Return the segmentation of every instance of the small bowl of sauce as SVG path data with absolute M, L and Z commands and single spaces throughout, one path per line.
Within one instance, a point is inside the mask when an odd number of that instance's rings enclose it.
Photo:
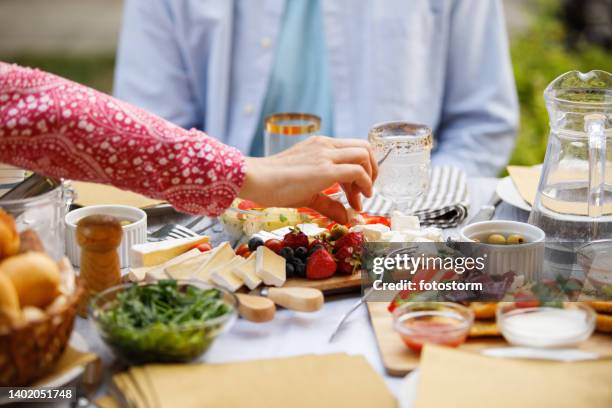
M 543 348 L 557 348 L 574 346 L 589 338 L 593 332 L 595 327 L 596 314 L 591 307 L 585 304 L 572 302 L 566 302 L 556 307 L 549 306 L 535 307 L 520 307 L 515 303 L 500 304 L 497 311 L 497 323 L 505 339 L 513 345 L 517 346 Z
M 474 315 L 471 310 L 459 304 L 448 302 L 413 302 L 402 305 L 393 312 L 393 320 L 394 328 L 408 348 L 419 354 L 424 344 L 435 344 L 453 347 L 457 347 L 465 342 L 474 320 Z

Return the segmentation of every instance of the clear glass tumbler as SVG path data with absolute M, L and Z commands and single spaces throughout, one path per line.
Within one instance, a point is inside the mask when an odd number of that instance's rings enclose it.
M 321 120 L 318 116 L 306 113 L 276 113 L 265 118 L 264 147 L 264 153 L 266 157 L 281 152 L 311 136 L 316 135 L 320 130 L 321 124 Z
M 376 159 L 379 163 L 379 174 L 375 184 L 376 192 L 394 203 L 394 209 L 407 214 L 412 213 L 412 206 L 417 199 L 426 192 L 429 186 L 430 173 L 431 151 L 433 143 L 431 129 L 423 125 L 398 121 L 400 122 L 387 122 L 376 125 L 370 129 L 368 137 L 376 155 Z

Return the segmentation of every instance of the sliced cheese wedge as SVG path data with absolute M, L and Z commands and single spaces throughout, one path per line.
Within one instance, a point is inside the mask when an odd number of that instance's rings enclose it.
M 165 273 L 169 275 L 172 279 L 188 279 L 192 277 L 196 271 L 212 257 L 213 253 L 212 251 L 207 251 L 178 264 L 170 265 L 164 268 Z
M 153 242 L 133 245 L 130 252 L 130 263 L 132 267 L 138 267 L 159 265 L 176 257 L 188 251 L 198 245 L 210 241 L 206 235 L 201 237 L 173 239 L 157 242 Z
M 189 260 L 202 254 L 198 249 L 194 248 L 159 265 L 135 268 L 130 268 L 129 275 L 130 280 L 137 282 L 145 280 L 167 279 L 168 276 L 165 272 L 165 268 L 180 264 Z
M 234 292 L 238 289 L 244 284 L 243 280 L 234 273 L 234 268 L 245 262 L 245 260 L 243 257 L 236 255 L 233 259 L 211 272 L 210 280 L 214 283 L 232 292 Z
M 209 283 L 211 273 L 216 269 L 232 260 L 236 255 L 229 242 L 224 242 L 217 247 L 214 251 L 210 258 L 195 271 L 193 277 L 201 280 Z
M 244 262 L 234 268 L 233 272 L 242 279 L 248 288 L 252 290 L 259 286 L 262 282 L 261 278 L 258 277 L 255 272 L 256 268 L 256 253 L 252 253 Z
M 256 255 L 256 268 L 255 272 L 258 277 L 262 279 L 265 284 L 280 287 L 286 282 L 286 263 L 285 259 L 263 245 L 257 248 Z

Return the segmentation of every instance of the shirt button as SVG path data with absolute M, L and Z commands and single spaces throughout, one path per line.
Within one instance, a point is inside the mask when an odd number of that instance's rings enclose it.
M 263 37 L 260 42 L 261 47 L 266 48 L 266 49 L 271 47 L 272 41 L 270 37 Z
M 246 104 L 244 108 L 244 112 L 247 116 L 248 115 L 252 114 L 254 110 L 254 106 L 251 104 Z

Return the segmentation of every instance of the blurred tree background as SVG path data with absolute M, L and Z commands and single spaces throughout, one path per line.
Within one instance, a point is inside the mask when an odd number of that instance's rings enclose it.
M 587 43 L 579 38 L 574 39 L 569 36 L 562 19 L 562 2 L 558 0 L 538 0 L 531 3 L 533 20 L 526 31 L 511 37 L 511 51 L 517 88 L 521 110 L 521 124 L 515 150 L 511 159 L 511 164 L 530 165 L 542 162 L 546 150 L 548 131 L 548 116 L 543 97 L 543 92 L 546 86 L 559 75 L 571 70 L 586 72 L 595 69 L 612 71 L 612 53 L 603 47 Z
M 542 162 L 546 148 L 548 132 L 548 118 L 543 99 L 543 91 L 547 84 L 564 72 L 577 69 L 584 72 L 594 69 L 612 70 L 612 53 L 604 48 L 587 42 L 567 31 L 563 18 L 563 0 L 505 0 L 511 35 L 511 51 L 521 110 L 521 122 L 516 147 L 511 160 L 511 164 L 530 165 Z M 47 52 L 41 51 L 24 53 L 0 51 L 0 59 L 47 70 L 109 93 L 112 89 L 114 50 L 89 53 L 93 47 L 83 44 L 81 52 Z M 120 14 L 121 0 L 79 0 L 79 5 L 99 3 L 107 10 L 112 6 L 115 14 Z M 48 4 L 69 3 L 72 11 L 76 5 L 75 0 L 56 0 L 44 3 L 40 0 L 0 0 L 0 5 L 19 2 L 39 3 L 38 7 Z M 102 25 L 100 36 L 104 36 L 108 44 L 115 44 L 119 21 L 113 21 L 113 31 Z M 73 41 L 77 41 L 74 33 L 65 33 Z M 522 13 L 512 13 L 517 7 Z M 585 0 L 578 5 L 583 5 L 589 0 Z M 45 11 L 40 11 L 40 15 L 46 15 Z

